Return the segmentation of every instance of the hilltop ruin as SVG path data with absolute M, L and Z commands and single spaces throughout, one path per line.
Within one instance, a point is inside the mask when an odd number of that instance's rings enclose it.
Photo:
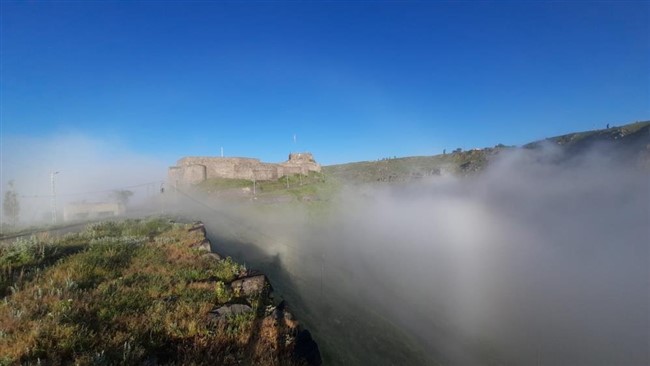
M 176 166 L 169 167 L 168 174 L 169 184 L 173 186 L 187 186 L 197 184 L 209 179 L 218 178 L 256 180 L 276 180 L 286 175 L 299 174 L 307 175 L 311 172 L 321 172 L 321 166 L 314 159 L 312 154 L 308 152 L 301 153 L 290 153 L 287 161 L 282 163 L 266 163 L 254 158 L 230 157 L 184 157 L 177 161 Z

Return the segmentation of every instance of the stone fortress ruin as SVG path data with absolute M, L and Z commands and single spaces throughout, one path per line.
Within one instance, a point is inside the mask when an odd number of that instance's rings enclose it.
M 312 154 L 308 152 L 301 153 L 290 153 L 288 161 L 281 163 L 266 163 L 254 158 L 222 157 L 184 157 L 177 161 L 176 165 L 169 168 L 168 173 L 169 185 L 183 187 L 200 183 L 208 179 L 218 178 L 256 180 L 276 180 L 284 176 L 296 174 L 306 175 L 310 172 L 321 172 L 321 166 L 314 159 Z

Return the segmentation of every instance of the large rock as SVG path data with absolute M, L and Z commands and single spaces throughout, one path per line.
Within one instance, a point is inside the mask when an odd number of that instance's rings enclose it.
M 230 304 L 228 305 L 224 305 L 218 308 L 213 309 L 209 312 L 209 316 L 213 318 L 223 318 L 227 316 L 245 314 L 253 311 L 250 305 L 242 304 Z
M 204 236 L 207 235 L 205 227 L 203 223 L 201 222 L 195 222 L 191 228 L 187 230 L 189 231 L 188 232 L 196 231 L 198 230 L 202 232 Z
M 210 253 L 206 253 L 201 256 L 203 258 L 204 258 L 217 261 L 222 260 L 222 256 L 217 253 L 211 252 Z
M 231 287 L 235 293 L 239 293 L 240 295 L 249 296 L 259 294 L 264 290 L 267 285 L 270 286 L 265 276 L 266 275 L 257 275 L 238 279 L 231 282 Z
M 322 361 L 318 345 L 313 339 L 309 331 L 307 330 L 301 330 L 296 337 L 296 344 L 294 350 L 294 358 L 299 360 L 303 360 L 309 365 L 318 366 L 322 364 Z
M 209 252 L 211 252 L 211 242 L 207 239 L 205 239 L 201 244 L 198 249 Z
M 189 247 L 194 248 L 203 251 L 211 252 L 211 244 L 209 240 L 207 239 L 205 239 L 200 242 L 194 244 Z

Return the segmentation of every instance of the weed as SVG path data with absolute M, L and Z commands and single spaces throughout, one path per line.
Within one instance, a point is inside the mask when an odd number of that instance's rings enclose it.
M 222 304 L 228 302 L 232 297 L 232 292 L 229 286 L 226 286 L 224 282 L 218 280 L 215 286 L 215 298 L 216 302 Z

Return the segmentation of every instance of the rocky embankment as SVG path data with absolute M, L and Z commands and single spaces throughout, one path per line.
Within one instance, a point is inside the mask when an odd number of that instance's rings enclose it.
M 298 364 L 311 365 L 318 365 L 322 363 L 318 346 L 308 330 L 304 328 L 291 312 L 287 304 L 282 300 L 278 300 L 274 297 L 272 285 L 265 274 L 247 268 L 235 279 L 219 289 L 219 285 L 215 282 L 216 287 L 231 299 L 224 304 L 214 307 L 206 316 L 208 324 L 216 328 L 222 328 L 227 325 L 229 318 L 241 316 L 254 316 L 254 323 L 250 341 L 252 353 L 249 360 L 237 360 L 252 362 L 256 364 L 281 364 L 285 361 Z M 205 226 L 200 222 L 196 222 L 188 231 L 198 233 L 200 240 L 193 245 L 196 249 L 207 252 L 202 256 L 217 261 L 225 260 L 223 256 L 213 250 L 213 246 L 207 237 Z

